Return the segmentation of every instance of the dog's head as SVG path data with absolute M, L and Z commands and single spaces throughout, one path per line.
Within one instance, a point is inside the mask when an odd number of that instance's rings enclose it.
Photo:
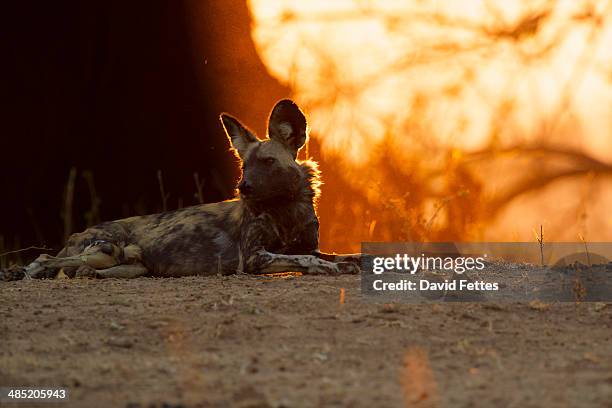
M 255 134 L 243 125 L 235 118 L 225 113 L 221 115 L 221 120 L 230 141 L 232 147 L 242 163 L 242 176 L 238 186 L 242 198 L 248 201 L 266 201 L 294 197 L 300 190 L 305 175 L 300 165 L 296 160 L 299 149 L 304 145 L 307 135 L 307 125 L 305 116 L 294 102 L 290 100 L 282 100 L 276 104 L 271 113 L 268 123 L 268 138 L 263 140 L 258 139 Z

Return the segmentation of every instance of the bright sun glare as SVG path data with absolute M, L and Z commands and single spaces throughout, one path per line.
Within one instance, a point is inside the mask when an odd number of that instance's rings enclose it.
M 612 102 L 612 24 L 599 30 L 592 24 L 580 24 L 591 15 L 601 15 L 606 2 L 559 1 L 548 15 L 539 14 L 535 2 L 479 1 L 446 2 L 368 1 L 310 1 L 306 2 L 251 0 L 250 5 L 255 21 L 254 37 L 261 56 L 269 71 L 282 82 L 291 85 L 297 99 L 311 112 L 313 134 L 321 139 L 326 149 L 349 148 L 355 161 L 364 160 L 369 147 L 389 132 L 403 138 L 403 132 L 398 127 L 411 115 L 423 94 L 434 100 L 424 113 L 432 137 L 444 143 L 470 149 L 481 147 L 488 141 L 498 109 L 506 107 L 512 117 L 503 119 L 516 127 L 511 133 L 523 138 L 537 135 L 543 120 L 552 119 L 561 108 L 567 85 L 572 88 L 572 104 L 578 116 L 571 119 L 572 131 L 580 127 L 585 146 L 594 154 L 611 157 L 609 107 Z
M 383 142 L 399 156 L 414 154 L 415 146 L 446 148 L 456 156 L 492 147 L 545 142 L 577 149 L 603 162 L 612 162 L 612 5 L 607 1 L 528 1 L 482 0 L 465 1 L 321 0 L 304 1 L 250 0 L 249 5 L 254 20 L 252 34 L 260 57 L 271 74 L 292 89 L 293 96 L 309 113 L 312 136 L 320 142 L 324 154 L 342 152 L 346 167 L 356 170 L 367 164 L 371 154 Z

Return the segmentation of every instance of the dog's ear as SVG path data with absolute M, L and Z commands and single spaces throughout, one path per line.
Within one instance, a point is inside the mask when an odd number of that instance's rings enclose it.
M 286 99 L 278 102 L 273 109 L 270 116 L 268 124 L 268 133 L 270 138 L 283 143 L 292 154 L 295 160 L 298 151 L 305 143 L 307 135 L 307 124 L 305 116 L 294 102 Z
M 220 118 L 231 145 L 241 158 L 243 158 L 250 146 L 258 141 L 257 137 L 247 128 L 241 124 L 239 120 L 228 114 L 224 113 L 220 115 Z

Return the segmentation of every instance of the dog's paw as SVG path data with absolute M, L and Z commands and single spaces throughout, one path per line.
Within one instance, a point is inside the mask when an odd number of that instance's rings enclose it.
M 51 270 L 42 266 L 38 260 L 44 259 L 41 254 L 35 261 L 24 267 L 25 279 L 44 279 L 52 277 L 56 274 L 51 275 Z
M 95 278 L 96 276 L 96 269 L 89 265 L 82 265 L 77 268 L 75 275 L 75 278 Z
M 337 266 L 340 274 L 358 274 L 360 273 L 360 269 L 358 264 L 351 262 L 339 262 L 336 264 Z

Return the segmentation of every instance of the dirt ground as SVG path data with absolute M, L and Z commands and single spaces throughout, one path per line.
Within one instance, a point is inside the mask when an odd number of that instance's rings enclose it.
M 567 304 L 499 304 L 483 303 L 423 305 L 369 303 L 360 298 L 359 276 L 323 277 L 296 276 L 278 277 L 232 276 L 171 279 L 142 278 L 129 281 L 76 279 L 68 280 L 0 282 L 0 386 L 60 386 L 69 388 L 70 402 L 43 406 L 114 407 L 325 407 L 329 406 L 368 407 L 440 406 L 447 407 L 612 407 L 612 304 L 599 303 Z M 344 304 L 340 299 L 344 287 Z

